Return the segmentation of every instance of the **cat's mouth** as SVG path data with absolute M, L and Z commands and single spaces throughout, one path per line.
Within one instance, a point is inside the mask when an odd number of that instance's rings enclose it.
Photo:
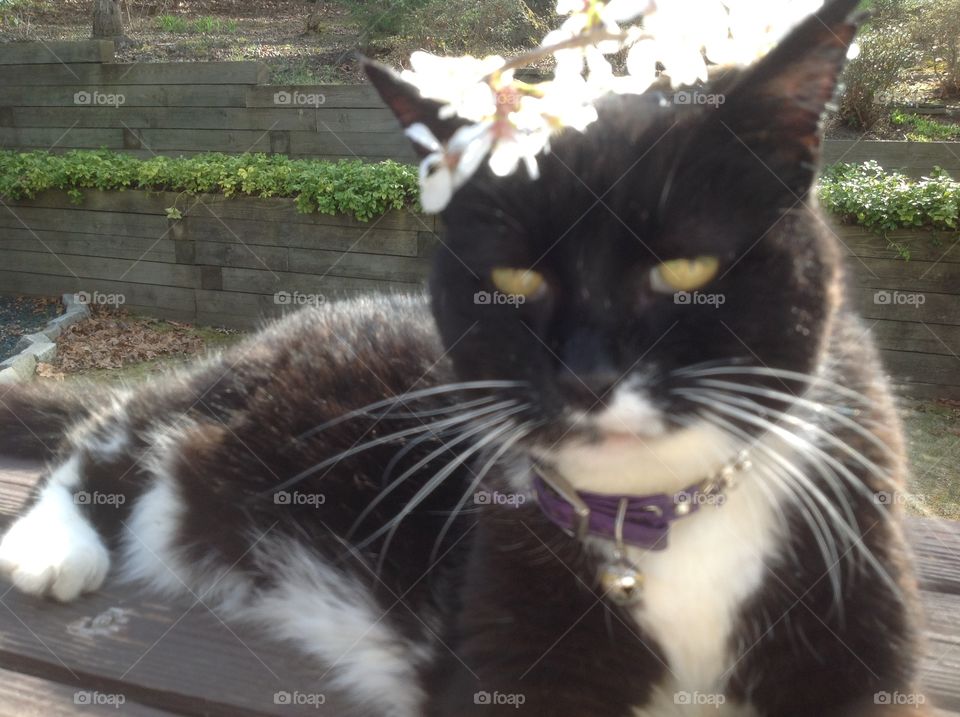
M 535 445 L 529 449 L 533 460 L 551 465 L 577 490 L 614 494 L 645 494 L 680 490 L 708 476 L 738 452 L 742 446 L 710 423 L 697 421 L 684 428 L 649 430 L 658 424 L 639 424 L 636 431 L 625 427 L 603 429 L 594 425 L 592 429 L 572 432 L 556 443 Z

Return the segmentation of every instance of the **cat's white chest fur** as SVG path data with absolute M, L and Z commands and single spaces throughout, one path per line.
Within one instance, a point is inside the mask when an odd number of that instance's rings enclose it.
M 723 506 L 704 506 L 696 515 L 676 522 L 670 531 L 668 549 L 654 552 L 628 548 L 628 555 L 645 575 L 642 602 L 631 612 L 645 633 L 656 640 L 666 658 L 668 682 L 658 687 L 657 704 L 637 711 L 637 717 L 673 715 L 751 715 L 751 711 L 730 703 L 724 695 L 726 684 L 735 668 L 737 657 L 731 649 L 740 609 L 765 578 L 766 564 L 779 550 L 779 524 L 769 498 L 756 483 L 760 476 L 750 475 L 728 494 Z
M 665 659 L 666 679 L 656 687 L 653 702 L 637 707 L 635 717 L 659 717 L 709 715 L 713 717 L 752 717 L 755 713 L 749 706 L 732 703 L 725 695 L 726 685 L 736 666 L 735 631 L 740 610 L 766 576 L 768 563 L 779 554 L 783 544 L 782 525 L 778 519 L 777 492 L 764 479 L 762 464 L 740 476 L 735 486 L 727 492 L 721 505 L 704 505 L 694 514 L 673 522 L 666 550 L 649 551 L 628 547 L 628 557 L 644 574 L 643 598 L 630 612 L 644 635 L 655 639 Z M 652 440 L 636 447 L 574 448 L 555 452 L 552 457 L 578 489 L 627 494 L 676 491 L 691 485 L 736 454 L 736 446 L 725 436 L 707 426 L 680 432 L 668 441 Z M 590 538 L 591 547 L 610 556 L 612 541 Z

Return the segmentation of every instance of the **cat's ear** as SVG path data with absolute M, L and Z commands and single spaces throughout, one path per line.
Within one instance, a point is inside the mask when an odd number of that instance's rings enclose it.
M 363 64 L 364 70 L 369 80 L 389 109 L 391 109 L 404 129 L 416 124 L 424 124 L 440 142 L 447 142 L 455 131 L 470 122 L 455 116 L 441 118 L 440 109 L 444 106 L 441 102 L 423 97 L 416 86 L 402 79 L 396 72 L 381 64 L 366 59 Z M 425 156 L 429 150 L 416 142 L 412 142 L 415 151 L 421 156 Z
M 821 117 L 836 91 L 849 49 L 857 29 L 857 0 L 828 0 L 819 11 L 802 22 L 760 61 L 738 79 L 721 113 L 730 130 L 778 174 L 803 166 L 812 169 L 819 157 Z M 795 176 L 801 186 L 806 181 L 805 177 Z

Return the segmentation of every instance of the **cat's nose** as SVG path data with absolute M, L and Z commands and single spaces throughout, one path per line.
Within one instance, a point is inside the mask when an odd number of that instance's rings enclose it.
M 619 374 L 610 367 L 595 367 L 585 371 L 577 371 L 568 367 L 562 367 L 557 378 L 559 384 L 566 395 L 574 397 L 579 402 L 585 403 L 587 408 L 592 407 L 607 399 L 620 378 Z
M 570 333 L 559 351 L 558 382 L 564 392 L 591 406 L 606 396 L 620 379 L 620 374 L 616 369 L 610 353 L 608 344 L 596 329 L 583 327 Z

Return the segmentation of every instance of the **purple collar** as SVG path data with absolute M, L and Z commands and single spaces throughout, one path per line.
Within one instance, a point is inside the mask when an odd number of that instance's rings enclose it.
M 667 546 L 667 535 L 673 522 L 696 513 L 702 507 L 723 505 L 725 497 L 724 492 L 733 485 L 735 474 L 750 467 L 746 454 L 740 454 L 734 462 L 722 468 L 713 475 L 687 488 L 672 494 L 663 493 L 640 496 L 623 496 L 577 491 L 557 472 L 539 464 L 535 466 L 533 485 L 541 509 L 546 517 L 570 535 L 582 539 L 590 535 L 611 539 L 649 550 L 664 550 Z

